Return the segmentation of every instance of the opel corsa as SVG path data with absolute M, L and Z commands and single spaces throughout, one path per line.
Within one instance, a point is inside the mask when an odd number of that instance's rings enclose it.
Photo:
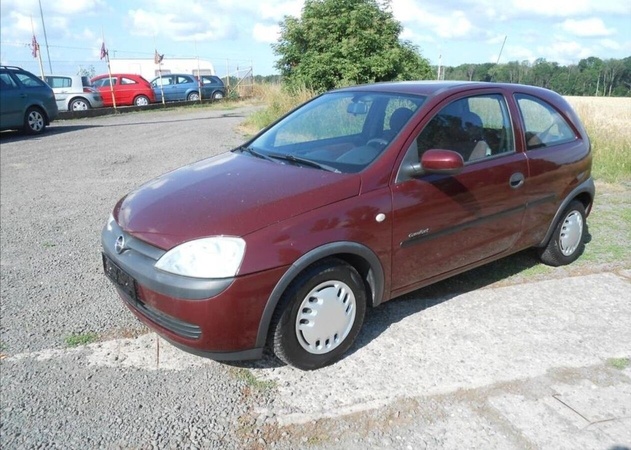
M 584 251 L 586 220 L 594 198 L 589 137 L 576 114 L 562 97 L 546 89 L 511 84 L 447 82 L 403 82 L 359 86 L 327 92 L 302 105 L 236 149 L 165 174 L 123 197 L 116 205 L 102 233 L 104 269 L 127 306 L 143 322 L 179 348 L 218 360 L 257 359 L 268 345 L 282 361 L 304 370 L 315 369 L 335 362 L 351 347 L 361 329 L 366 310 L 403 294 L 530 247 L 537 248 L 542 262 L 555 266 L 571 263 Z

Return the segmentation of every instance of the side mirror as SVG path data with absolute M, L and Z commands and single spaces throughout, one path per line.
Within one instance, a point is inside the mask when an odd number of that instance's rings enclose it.
M 431 173 L 451 175 L 456 175 L 464 168 L 464 161 L 461 155 L 455 151 L 440 149 L 431 149 L 424 152 L 421 159 L 421 164 L 422 170 L 426 173 Z

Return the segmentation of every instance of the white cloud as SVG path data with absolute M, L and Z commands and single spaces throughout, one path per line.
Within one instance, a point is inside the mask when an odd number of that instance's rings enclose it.
M 304 1 L 302 0 L 293 0 L 259 1 L 258 11 L 260 14 L 262 19 L 270 19 L 278 22 L 282 20 L 284 16 L 289 16 L 300 17 Z
M 607 49 L 616 50 L 621 50 L 623 46 L 618 42 L 611 39 L 601 39 L 599 42 L 600 46 Z
M 139 9 L 128 12 L 131 23 L 131 33 L 138 36 L 166 38 L 176 41 L 195 41 L 216 40 L 229 37 L 232 31 L 231 24 L 211 12 L 207 12 L 203 15 L 188 14 L 184 15 L 179 15 L 172 13 L 166 13 L 160 10 L 150 11 Z
M 252 35 L 255 40 L 259 42 L 268 43 L 276 43 L 280 34 L 280 27 L 277 25 L 269 25 L 269 26 L 258 23 L 256 23 L 253 29 Z
M 590 19 L 579 20 L 569 19 L 564 21 L 561 25 L 561 29 L 576 36 L 585 37 L 600 37 L 609 36 L 615 33 L 615 30 L 608 29 L 600 18 L 588 18 Z

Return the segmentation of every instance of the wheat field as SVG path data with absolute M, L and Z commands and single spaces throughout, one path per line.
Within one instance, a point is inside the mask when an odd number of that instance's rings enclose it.
M 594 155 L 593 170 L 595 178 L 603 181 L 617 183 L 615 182 L 631 181 L 631 97 L 565 97 L 575 109 L 586 128 L 590 138 Z

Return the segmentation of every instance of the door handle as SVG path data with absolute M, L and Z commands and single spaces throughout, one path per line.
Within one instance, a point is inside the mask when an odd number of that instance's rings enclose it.
M 512 174 L 509 180 L 509 185 L 510 183 L 511 188 L 516 189 L 522 186 L 524 183 L 525 178 L 523 174 L 519 172 Z

